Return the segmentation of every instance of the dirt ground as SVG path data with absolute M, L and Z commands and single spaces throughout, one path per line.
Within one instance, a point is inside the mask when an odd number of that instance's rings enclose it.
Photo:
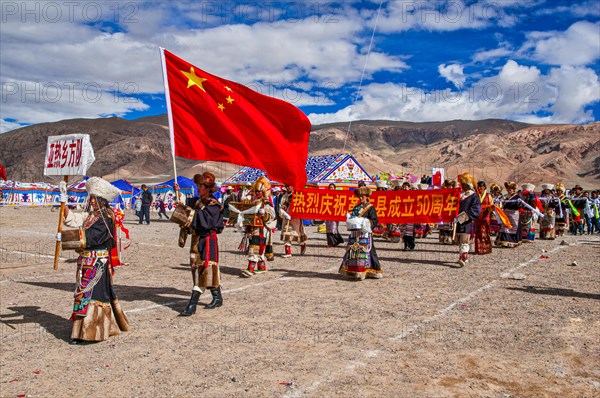
M 129 212 L 124 224 L 131 230 L 132 245 L 123 255 L 129 265 L 119 268 L 114 276 L 117 293 L 130 321 L 131 330 L 105 342 L 79 346 L 69 346 L 72 293 L 75 287 L 75 258 L 72 252 L 63 252 L 57 273 L 51 270 L 58 213 L 45 208 L 4 208 L 0 208 L 0 295 L 1 361 L 0 396 L 5 397 L 72 397 L 75 391 L 91 397 L 481 397 L 600 397 L 600 236 L 570 236 L 554 241 L 539 241 L 513 249 L 495 249 L 491 255 L 473 257 L 467 268 L 453 268 L 458 248 L 437 244 L 437 234 L 417 241 L 416 251 L 405 253 L 398 244 L 375 241 L 385 274 L 383 280 L 346 281 L 336 274 L 344 248 L 326 248 L 325 235 L 308 226 L 309 244 L 307 255 L 282 258 L 283 247 L 276 236 L 276 258 L 268 273 L 248 279 L 239 277 L 246 259 L 236 251 L 241 236 L 230 227 L 220 235 L 224 306 L 214 310 L 199 309 L 193 317 L 178 317 L 190 297 L 191 283 L 187 249 L 177 248 L 177 226 L 164 220 L 141 226 Z M 200 302 L 207 303 L 210 295 L 204 294 Z

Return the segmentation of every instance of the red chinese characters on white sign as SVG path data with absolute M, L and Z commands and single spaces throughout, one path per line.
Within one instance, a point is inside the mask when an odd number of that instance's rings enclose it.
M 46 166 L 46 168 L 56 168 L 75 167 L 79 167 L 81 163 L 83 139 L 79 138 L 80 139 L 75 139 L 55 142 L 50 144 Z
M 86 175 L 87 170 L 95 159 L 93 149 L 90 142 L 89 135 L 85 134 L 72 134 L 61 136 L 52 136 L 48 137 L 48 142 L 44 164 L 44 175 L 49 176 L 67 176 Z

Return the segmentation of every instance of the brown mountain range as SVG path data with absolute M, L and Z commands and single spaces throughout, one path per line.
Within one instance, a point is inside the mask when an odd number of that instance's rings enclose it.
M 569 187 L 577 183 L 588 189 L 600 186 L 600 122 L 583 125 L 533 125 L 504 120 L 488 120 L 474 121 L 454 120 L 456 121 L 418 123 L 387 121 L 361 121 L 314 126 L 310 138 L 309 155 L 319 155 L 350 152 L 369 173 L 392 172 L 408 172 L 419 175 L 431 174 L 431 167 L 444 167 L 449 177 L 468 170 L 478 179 L 499 183 L 510 180 L 535 184 L 563 182 Z M 134 120 L 117 118 L 75 119 L 29 126 L 0 135 L 0 162 L 7 170 L 8 178 L 21 181 L 51 181 L 43 176 L 43 161 L 48 136 L 81 133 L 89 134 L 97 158 L 87 174 L 104 176 L 108 181 L 123 178 L 133 182 L 156 182 L 172 178 L 173 170 L 166 114 Z M 222 163 L 193 161 L 177 158 L 177 174 L 188 176 L 207 170 L 214 171 L 219 180 L 223 180 L 238 170 L 238 166 Z

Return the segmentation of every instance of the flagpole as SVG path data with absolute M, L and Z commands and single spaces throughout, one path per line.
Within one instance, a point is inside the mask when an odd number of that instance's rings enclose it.
M 167 75 L 166 63 L 164 53 L 164 48 L 159 47 L 159 51 L 161 56 L 161 60 L 163 75 L 163 80 L 165 91 L 165 98 L 167 106 L 167 110 L 169 127 L 170 136 L 171 150 L 173 162 L 174 178 L 174 182 L 177 183 L 177 173 L 175 153 L 174 135 L 173 128 L 173 121 L 171 107 L 170 94 Z

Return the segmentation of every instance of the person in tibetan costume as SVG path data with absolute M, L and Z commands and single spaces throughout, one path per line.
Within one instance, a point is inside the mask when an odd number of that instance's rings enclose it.
M 478 219 L 481 213 L 481 204 L 480 197 L 475 191 L 475 179 L 467 172 L 460 175 L 459 181 L 462 191 L 460 196 L 459 211 L 455 221 L 456 225 L 456 240 L 459 245 L 459 259 L 457 263 L 461 268 L 468 264 L 468 254 L 470 249 L 471 239 L 473 231 L 473 222 Z
M 512 248 L 521 245 L 522 235 L 522 230 L 520 220 L 520 210 L 523 206 L 519 195 L 516 191 L 518 186 L 515 182 L 505 182 L 505 187 L 508 193 L 502 203 L 502 209 L 506 215 L 510 223 L 510 226 L 505 224 L 502 226 L 495 242 L 497 246 Z
M 339 232 L 339 221 L 325 221 L 326 229 L 326 235 L 327 243 L 328 247 L 335 247 L 344 242 L 343 238 Z M 336 184 L 330 183 L 328 187 L 329 190 L 336 190 Z
M 223 207 L 217 198 L 213 194 L 218 190 L 215 186 L 214 178 L 204 178 L 203 182 L 197 183 L 198 197 L 193 198 L 193 203 L 188 200 L 188 205 L 191 209 L 184 227 L 188 228 L 193 233 L 194 251 L 190 257 L 193 261 L 191 265 L 192 280 L 193 284 L 191 297 L 187 306 L 179 315 L 184 316 L 190 316 L 195 313 L 200 296 L 207 288 L 211 291 L 212 301 L 204 307 L 212 309 L 222 306 L 223 301 L 221 291 L 219 263 L 219 249 L 217 234 L 221 233 L 224 227 L 223 220 Z
M 502 198 L 502 188 L 496 184 L 490 184 L 490 192 L 493 202 L 495 206 L 500 206 Z M 495 213 L 490 216 L 490 235 L 498 235 L 502 227 L 502 223 Z
M 585 210 L 588 205 L 588 200 L 583 193 L 583 189 L 580 185 L 576 185 L 573 189 L 571 196 L 571 199 L 573 215 L 574 216 L 572 221 L 573 225 L 573 232 L 575 235 L 579 234 L 584 236 L 585 226 Z
M 400 228 L 404 245 L 403 251 L 415 250 L 415 224 L 400 224 Z M 407 190 L 405 191 L 411 190 L 411 185 L 407 180 L 402 185 L 402 190 Z
M 308 238 L 304 228 L 303 219 L 291 218 L 289 214 L 289 209 L 293 198 L 294 190 L 292 186 L 286 186 L 286 192 L 282 197 L 279 212 L 283 219 L 283 223 L 280 237 L 284 244 L 284 249 L 285 251 L 283 257 L 287 258 L 292 256 L 291 246 L 292 248 L 292 242 L 297 242 L 300 246 L 300 254 L 304 255 L 307 247 L 306 242 Z
M 384 237 L 386 230 L 386 226 L 387 225 L 379 223 L 374 229 L 372 235 L 375 238 L 380 238 Z M 389 188 L 387 180 L 377 180 L 376 183 L 376 191 L 387 191 Z
M 271 184 L 267 178 L 263 176 L 258 178 L 253 185 L 251 192 L 253 196 L 252 202 L 257 204 L 259 208 L 256 216 L 260 218 L 262 222 L 262 226 L 246 226 L 245 231 L 248 241 L 248 264 L 247 269 L 242 272 L 242 276 L 246 277 L 250 277 L 267 271 L 266 261 L 274 261 L 274 256 L 272 242 L 272 231 L 276 226 L 276 219 L 274 207 L 269 199 Z
M 475 223 L 475 232 L 474 236 L 475 240 L 475 254 L 482 255 L 487 254 L 492 252 L 492 246 L 490 232 L 490 217 L 494 209 L 493 197 L 488 193 L 487 193 L 485 181 L 479 181 L 477 184 L 477 192 L 479 196 L 481 205 L 481 212 Z
M 558 209 L 557 209 L 555 222 L 556 234 L 558 236 L 563 236 L 569 224 L 571 209 L 572 204 L 565 194 L 565 186 L 561 183 L 556 183 L 556 196 L 558 200 Z
M 378 223 L 377 213 L 375 207 L 369 202 L 369 198 L 371 191 L 368 187 L 364 186 L 354 190 L 355 195 L 359 198 L 359 202 L 347 216 L 347 227 L 350 232 L 345 254 L 338 273 L 350 279 L 357 280 L 364 280 L 366 277 L 378 279 L 383 276 L 379 260 L 373 243 L 372 234 L 372 230 Z
M 555 188 L 553 184 L 542 184 L 541 200 L 543 207 L 544 216 L 539 219 L 540 231 L 540 239 L 550 240 L 554 240 L 556 236 L 555 224 L 556 212 L 558 208 L 558 199 L 554 197 L 553 192 Z
M 429 224 L 427 223 L 421 223 L 417 224 L 414 224 L 414 234 L 415 238 L 426 238 L 430 233 L 431 235 L 431 228 Z M 414 184 L 413 189 L 420 190 L 427 190 L 429 189 L 429 185 L 425 183 Z
M 522 242 L 534 242 L 536 230 L 535 224 L 541 211 L 543 210 L 543 206 L 535 192 L 535 185 L 527 183 L 526 184 L 522 184 L 521 197 L 524 202 L 528 205 L 523 207 L 520 212 L 520 220 L 522 228 Z M 535 210 L 539 210 L 536 214 Z
M 453 227 L 453 222 L 444 222 L 438 224 L 438 228 L 439 242 L 443 244 L 450 245 L 454 244 L 452 235 Z M 458 185 L 456 181 L 447 179 L 442 183 L 442 189 L 452 188 L 456 188 Z
M 190 237 L 190 242 L 189 257 L 190 267 L 193 271 L 198 255 L 198 246 L 199 236 L 195 233 L 194 229 L 189 227 L 189 222 L 188 218 L 192 209 L 198 209 L 202 204 L 200 197 L 196 196 L 189 198 L 182 194 L 178 184 L 174 182 L 174 187 L 176 202 L 176 209 L 171 217 L 171 221 L 178 223 L 180 227 L 178 242 L 179 247 L 184 248 L 189 235 Z M 194 175 L 193 180 L 197 188 L 201 184 L 205 182 L 214 186 L 216 177 L 212 172 L 205 172 L 201 174 Z
M 400 224 L 395 224 L 387 223 L 385 231 L 382 237 L 386 240 L 393 243 L 398 243 L 401 239 L 402 235 L 401 226 Z M 401 190 L 402 188 L 402 181 L 398 179 L 390 180 L 390 189 L 394 191 Z
M 118 301 L 113 284 L 114 266 L 118 265 L 118 255 L 115 251 L 116 244 L 115 223 L 115 214 L 108 204 L 120 194 L 120 190 L 99 177 L 92 177 L 86 181 L 86 189 L 89 195 L 85 213 L 75 213 L 65 206 L 64 221 L 65 226 L 78 229 L 64 231 L 56 237 L 62 241 L 63 250 L 76 250 L 79 254 L 77 262 L 77 284 L 74 295 L 74 304 L 71 319 L 73 323 L 71 338 L 71 345 L 83 342 L 102 341 L 129 329 L 127 319 Z M 61 184 L 61 201 L 66 202 L 66 184 Z

